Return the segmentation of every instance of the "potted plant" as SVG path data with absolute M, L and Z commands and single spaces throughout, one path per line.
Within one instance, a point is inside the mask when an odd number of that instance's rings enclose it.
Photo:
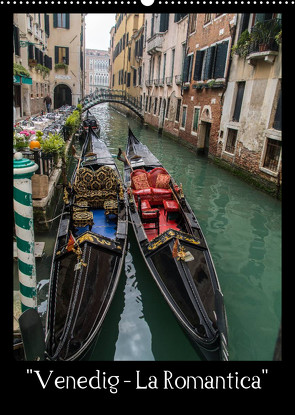
M 48 137 L 44 138 L 41 139 L 41 144 L 42 152 L 46 155 L 53 156 L 54 162 L 57 163 L 59 158 L 60 157 L 64 157 L 65 147 L 65 142 L 60 134 L 54 133 L 56 134 L 49 133 Z
M 16 132 L 14 132 L 13 139 L 13 145 L 15 150 L 19 151 L 23 150 L 28 147 L 29 143 L 29 134 L 23 134 Z
M 246 29 L 240 36 L 236 44 L 232 47 L 231 51 L 232 57 L 235 53 L 236 54 L 241 57 L 246 57 L 248 53 L 250 44 L 251 44 L 251 36 L 248 30 Z
M 262 21 L 257 22 L 253 28 L 252 33 L 252 40 L 258 45 L 259 51 L 264 51 L 268 50 L 272 47 L 276 37 L 281 30 L 281 25 L 277 19 L 272 19 L 274 20 Z
M 59 63 L 55 64 L 55 70 L 64 69 L 66 74 L 68 73 L 68 65 L 65 63 Z

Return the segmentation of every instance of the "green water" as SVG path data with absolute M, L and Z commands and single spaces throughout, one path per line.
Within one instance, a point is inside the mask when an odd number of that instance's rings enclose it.
M 281 202 L 259 191 L 215 165 L 206 158 L 195 154 L 176 142 L 145 127 L 135 119 L 126 117 L 104 104 L 91 109 L 101 123 L 101 137 L 105 139 L 113 155 L 117 155 L 118 147 L 125 149 L 129 123 L 135 135 L 150 148 L 178 183 L 182 183 L 185 194 L 198 219 L 209 245 L 224 296 L 229 328 L 229 348 L 230 360 L 239 361 L 265 361 L 272 360 L 281 319 Z M 201 360 L 185 336 L 146 268 L 130 225 L 128 251 L 117 291 L 97 342 L 89 360 L 157 360 Z M 46 241 L 46 254 L 37 264 L 38 279 L 43 282 L 40 285 L 40 306 L 44 311 L 47 299 L 46 295 L 51 255 L 56 230 L 54 225 L 50 233 L 39 235 L 35 239 Z M 118 160 L 118 164 L 122 170 L 122 165 Z

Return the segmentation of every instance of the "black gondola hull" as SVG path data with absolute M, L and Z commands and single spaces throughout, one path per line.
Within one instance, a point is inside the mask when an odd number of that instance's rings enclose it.
M 162 213 L 161 224 L 165 230 L 155 237 L 148 237 L 148 227 L 144 227 L 138 209 L 136 200 L 131 188 L 132 184 L 131 174 L 134 170 L 139 169 L 149 171 L 162 166 L 160 162 L 150 152 L 147 148 L 138 141 L 130 130 L 126 151 L 127 161 L 124 170 L 124 180 L 129 192 L 129 214 L 140 249 L 151 274 L 164 297 L 184 331 L 195 347 L 206 360 L 228 360 L 227 343 L 227 324 L 223 298 L 210 252 L 199 224 L 187 201 L 181 192 L 177 192 L 174 180 L 172 178 L 171 186 L 173 193 L 173 199 L 179 204 L 178 223 L 174 228 L 168 228 L 172 221 L 165 220 Z M 180 246 L 191 258 L 188 262 L 175 255 L 176 245 Z
M 52 262 L 46 325 L 46 360 L 54 360 L 69 361 L 82 359 L 93 345 L 98 336 L 116 290 L 125 258 L 128 226 L 128 216 L 127 201 L 124 193 L 119 171 L 106 145 L 90 128 L 86 136 L 92 151 L 91 156 L 83 154 L 74 172 L 71 185 L 65 201 L 56 240 Z M 78 169 L 81 164 L 88 174 L 101 171 L 101 181 L 109 171 L 108 186 L 111 180 L 115 180 L 117 196 L 117 201 L 112 199 L 116 207 L 115 214 L 110 216 L 104 207 L 89 205 L 81 210 L 89 212 L 93 218 L 91 227 L 75 223 L 73 217 L 75 207 L 81 209 L 81 202 L 76 202 L 77 192 L 75 186 Z M 93 199 L 95 193 L 95 188 L 89 192 L 89 204 Z M 107 168 L 106 172 L 100 168 Z M 106 196 L 109 191 L 105 190 Z

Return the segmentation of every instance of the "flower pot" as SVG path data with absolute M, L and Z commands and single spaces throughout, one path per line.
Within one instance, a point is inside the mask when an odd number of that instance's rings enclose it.
M 263 52 L 268 50 L 269 48 L 268 49 L 268 44 L 262 43 L 264 44 L 259 44 L 259 52 Z

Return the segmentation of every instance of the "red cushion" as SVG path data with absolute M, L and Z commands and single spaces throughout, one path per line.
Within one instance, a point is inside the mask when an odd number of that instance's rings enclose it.
M 151 206 L 148 200 L 142 200 L 141 203 L 141 207 L 142 211 L 146 210 L 151 209 Z
M 153 188 L 151 189 L 153 196 L 159 197 L 157 196 L 171 196 L 172 194 L 172 193 L 171 189 L 156 188 Z
M 137 190 L 132 190 L 133 194 L 137 196 L 153 195 L 152 194 L 152 189 L 150 188 L 145 188 L 147 189 Z
M 147 175 L 144 173 L 140 173 L 142 174 L 136 175 L 136 176 L 132 178 L 133 185 L 136 190 L 140 190 L 144 189 L 149 188 L 149 184 L 148 182 Z
M 156 188 L 169 189 L 170 176 L 168 174 L 164 174 L 160 173 L 161 174 L 158 174 L 156 181 Z
M 179 210 L 179 206 L 177 202 L 174 200 L 164 200 L 163 203 L 165 210 L 170 212 L 174 212 Z
M 168 172 L 162 167 L 157 167 L 153 169 L 148 173 L 148 180 L 151 187 L 156 187 L 156 181 L 159 174 L 168 174 Z
M 158 217 L 158 211 L 159 213 L 158 209 L 152 209 L 154 210 L 146 211 L 142 212 L 142 218 L 145 219 L 153 219 Z

